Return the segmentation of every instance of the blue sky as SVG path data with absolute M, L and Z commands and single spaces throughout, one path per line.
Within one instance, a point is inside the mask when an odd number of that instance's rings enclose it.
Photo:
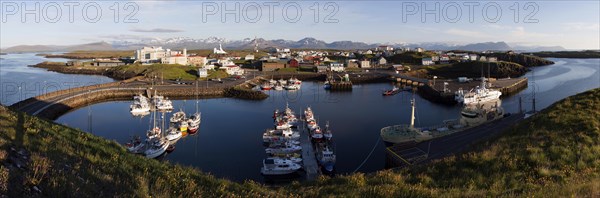
M 502 1 L 480 2 L 473 9 L 471 22 L 469 6 L 474 2 L 444 1 L 333 1 L 329 4 L 325 1 L 228 1 L 224 2 L 212 1 L 99 1 L 81 2 L 74 8 L 73 23 L 69 22 L 69 8 L 62 2 L 51 3 L 46 1 L 39 1 L 40 23 L 35 23 L 33 14 L 26 15 L 23 22 L 22 10 L 34 8 L 36 1 L 25 2 L 25 9 L 22 2 L 1 0 L 0 47 L 4 48 L 16 45 L 50 44 L 61 45 L 129 39 L 182 37 L 203 38 L 214 36 L 235 39 L 251 38 L 255 36 L 267 39 L 283 39 L 298 40 L 308 36 L 329 42 L 341 40 L 350 40 L 371 43 L 391 43 L 446 42 L 459 44 L 492 41 L 504 41 L 514 45 L 523 45 L 562 46 L 568 49 L 600 49 L 600 1 L 538 1 L 527 4 L 527 1 Z M 224 9 L 234 9 L 236 4 L 241 5 L 237 13 L 241 21 L 236 22 L 234 14 L 222 15 Z M 124 17 L 131 12 L 133 7 L 139 8 L 133 18 L 139 21 L 131 23 L 124 23 Z M 91 22 L 95 17 L 95 9 L 96 2 L 102 13 L 97 22 Z M 434 11 L 440 19 L 437 23 L 434 14 L 426 14 L 424 21 L 422 14 L 425 9 Z M 119 5 L 119 18 L 118 23 L 114 21 L 115 3 Z M 273 10 L 272 23 L 269 18 L 269 6 L 278 3 Z M 84 6 L 91 2 L 87 10 L 88 19 L 83 17 Z M 61 17 L 57 19 L 57 6 L 61 8 Z M 325 16 L 333 13 L 330 21 L 325 22 Z M 301 13 L 301 17 L 295 22 L 296 13 Z M 496 8 L 500 9 L 502 14 L 497 16 Z M 209 13 L 215 6 L 219 10 Z M 258 9 L 262 15 L 256 18 Z M 16 4 L 18 12 L 12 11 Z M 123 9 L 127 5 L 131 5 L 128 10 Z M 302 12 L 297 12 L 295 8 L 300 8 Z M 314 14 L 318 8 L 318 17 Z M 436 10 L 436 2 L 440 6 Z M 518 15 L 514 14 L 518 7 Z

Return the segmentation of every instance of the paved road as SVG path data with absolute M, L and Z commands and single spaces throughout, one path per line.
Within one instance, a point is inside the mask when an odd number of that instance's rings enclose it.
M 65 94 L 46 99 L 43 101 L 38 101 L 27 105 L 21 106 L 16 106 L 17 109 L 32 115 L 36 115 L 45 109 L 46 109 L 53 105 L 69 99 L 77 97 L 81 97 L 85 95 L 90 93 L 94 93 L 102 91 L 119 90 L 137 90 L 144 91 L 147 87 L 151 86 L 151 83 L 136 81 L 129 83 L 123 83 L 115 87 L 93 88 L 83 91 L 77 91 L 65 93 Z M 208 87 L 211 88 L 225 88 L 234 86 L 246 82 L 243 80 L 223 79 L 222 82 L 210 81 L 201 81 L 199 85 L 200 89 Z M 195 88 L 197 85 L 183 84 L 167 84 L 163 85 L 154 85 L 154 89 L 159 91 L 177 88 Z
M 435 159 L 439 159 L 448 156 L 452 154 L 461 152 L 468 148 L 472 143 L 486 139 L 497 135 L 505 131 L 510 127 L 523 120 L 523 114 L 513 114 L 511 116 L 489 123 L 461 132 L 455 133 L 450 135 L 419 143 L 416 147 L 425 152 L 429 152 L 428 159 L 423 161 L 420 163 L 425 163 Z

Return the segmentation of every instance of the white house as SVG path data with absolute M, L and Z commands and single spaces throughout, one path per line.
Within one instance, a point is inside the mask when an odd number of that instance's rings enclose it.
M 246 55 L 244 59 L 247 60 L 254 60 L 255 58 L 256 57 L 252 54 L 247 54 L 249 55 Z
M 359 64 L 361 68 L 368 68 L 372 67 L 370 65 L 370 61 L 366 60 L 362 60 L 364 61 L 360 61 Z
M 331 64 L 330 62 L 329 69 L 332 71 L 337 72 L 341 72 L 345 71 L 344 64 L 342 63 L 332 62 Z
M 426 50 L 422 49 L 424 48 L 418 47 L 414 50 L 417 52 L 423 52 Z
M 198 70 L 198 75 L 200 78 L 204 78 L 208 77 L 208 70 L 203 68 L 199 69 Z
M 215 65 L 213 64 L 208 64 L 206 65 L 205 65 L 201 68 L 208 70 L 215 70 Z
M 478 57 L 478 55 L 476 54 L 469 54 L 470 61 L 477 61 Z
M 386 65 L 387 64 L 387 60 L 383 57 L 382 57 L 378 60 L 377 64 L 381 66 L 382 65 Z
M 240 67 L 236 65 L 227 65 L 229 66 L 224 66 L 219 68 L 220 70 L 224 70 L 227 74 L 232 75 L 242 75 L 244 74 L 244 70 Z
M 422 58 L 422 65 L 426 66 L 431 65 L 435 64 L 434 63 L 432 59 L 433 58 Z

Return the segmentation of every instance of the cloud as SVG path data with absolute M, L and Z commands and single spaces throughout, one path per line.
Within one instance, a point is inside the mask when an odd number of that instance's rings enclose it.
M 175 29 L 158 28 L 150 29 L 145 29 L 136 28 L 129 30 L 133 32 L 150 33 L 171 33 L 184 32 L 183 30 Z
M 102 35 L 98 37 L 101 38 L 116 40 L 138 40 L 151 39 L 155 39 L 152 37 L 136 35 L 123 34 L 119 34 L 117 35 Z
M 453 28 L 446 30 L 445 33 L 453 35 L 460 36 L 476 38 L 489 38 L 490 36 L 485 34 L 481 32 L 464 30 Z

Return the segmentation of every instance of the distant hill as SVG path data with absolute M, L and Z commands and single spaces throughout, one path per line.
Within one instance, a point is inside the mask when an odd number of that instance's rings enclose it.
M 296 41 L 292 40 L 278 39 L 269 40 L 262 38 L 247 38 L 239 40 L 229 40 L 224 38 L 214 37 L 210 37 L 203 39 L 197 39 L 186 37 L 175 37 L 173 38 L 162 39 L 118 40 L 107 42 L 100 42 L 77 45 L 64 46 L 56 45 L 23 45 L 11 47 L 4 50 L 4 52 L 41 52 L 82 50 L 91 51 L 126 50 L 133 50 L 141 48 L 145 46 L 161 46 L 166 48 L 177 49 L 187 48 L 188 49 L 209 49 L 218 48 L 221 44 L 225 50 L 232 49 L 238 50 L 243 49 L 254 49 L 256 44 L 258 44 L 259 49 L 278 48 L 303 49 L 337 49 L 341 50 L 362 49 L 368 49 L 383 45 L 391 46 L 395 48 L 412 48 L 421 47 L 427 50 L 454 50 L 475 51 L 479 52 L 488 50 L 495 51 L 505 51 L 509 50 L 524 51 L 543 51 L 564 50 L 564 48 L 557 46 L 522 46 L 512 47 L 504 42 L 493 42 L 475 43 L 463 45 L 440 42 L 410 43 L 369 43 L 353 41 L 338 41 L 328 42 L 311 37 L 307 37 Z
M 457 50 L 476 51 L 484 51 L 488 50 L 497 51 L 505 51 L 512 50 L 512 49 L 507 43 L 503 42 L 487 42 L 483 43 L 478 43 L 470 44 L 458 47 Z
M 84 50 L 89 51 L 104 51 L 115 50 L 111 44 L 104 42 L 95 42 L 97 43 L 92 43 L 77 45 L 62 46 L 58 45 L 21 45 L 7 48 L 2 51 L 8 53 L 31 52 L 45 52 L 68 51 Z

